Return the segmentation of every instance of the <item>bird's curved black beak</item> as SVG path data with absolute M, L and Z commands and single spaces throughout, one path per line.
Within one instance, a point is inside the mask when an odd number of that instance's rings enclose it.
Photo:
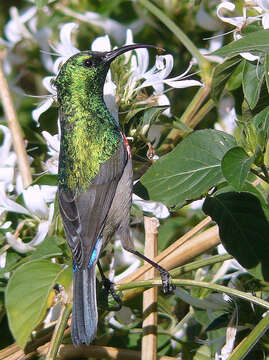
M 158 52 L 165 52 L 165 50 L 159 47 L 153 45 L 141 44 L 130 44 L 132 45 L 127 45 L 105 53 L 104 60 L 105 62 L 110 63 L 116 58 L 120 55 L 128 51 L 133 50 L 139 48 L 154 48 L 158 50 Z

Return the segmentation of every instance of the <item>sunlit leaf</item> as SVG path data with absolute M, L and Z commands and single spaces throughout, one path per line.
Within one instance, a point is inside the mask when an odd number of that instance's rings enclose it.
M 160 201 L 169 206 L 176 206 L 182 202 L 200 197 L 212 187 L 223 181 L 223 177 L 221 169 L 221 160 L 225 153 L 231 148 L 235 146 L 235 141 L 232 136 L 223 132 L 215 130 L 201 130 L 193 133 L 188 136 L 170 153 L 162 157 L 155 163 L 151 167 L 141 179 L 142 184 L 146 187 L 151 200 Z
M 17 343 L 23 348 L 30 337 L 31 333 L 44 317 L 48 306 L 48 303 L 53 287 L 58 280 L 60 276 L 65 270 L 63 266 L 44 260 L 42 261 L 35 261 L 29 262 L 19 267 L 14 273 L 9 281 L 6 293 L 6 305 L 10 329 Z

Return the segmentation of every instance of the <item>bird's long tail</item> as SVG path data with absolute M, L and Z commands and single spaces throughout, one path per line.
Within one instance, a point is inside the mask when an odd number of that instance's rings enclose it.
M 96 333 L 98 320 L 97 304 L 96 295 L 96 267 L 94 263 L 90 268 L 84 269 L 76 269 L 74 272 L 73 295 L 72 325 L 71 332 L 73 344 L 77 346 L 81 344 L 90 344 L 94 338 Z

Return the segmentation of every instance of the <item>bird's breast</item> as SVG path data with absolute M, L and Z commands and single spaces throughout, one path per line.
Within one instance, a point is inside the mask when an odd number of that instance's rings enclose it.
M 101 122 L 95 123 L 90 122 L 87 118 L 82 118 L 70 125 L 67 132 L 63 129 L 62 133 L 60 153 L 59 176 L 60 184 L 69 186 L 68 188 L 73 189 L 78 188 L 82 190 L 88 188 L 91 183 L 91 180 L 98 174 L 100 165 L 111 157 L 115 153 L 118 148 L 119 144 L 122 140 L 120 132 L 114 127 Z

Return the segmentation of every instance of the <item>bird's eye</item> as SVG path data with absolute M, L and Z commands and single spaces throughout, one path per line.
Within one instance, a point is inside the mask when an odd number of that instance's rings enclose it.
M 85 60 L 83 64 L 85 67 L 90 68 L 93 64 L 92 60 L 93 59 L 89 58 Z

